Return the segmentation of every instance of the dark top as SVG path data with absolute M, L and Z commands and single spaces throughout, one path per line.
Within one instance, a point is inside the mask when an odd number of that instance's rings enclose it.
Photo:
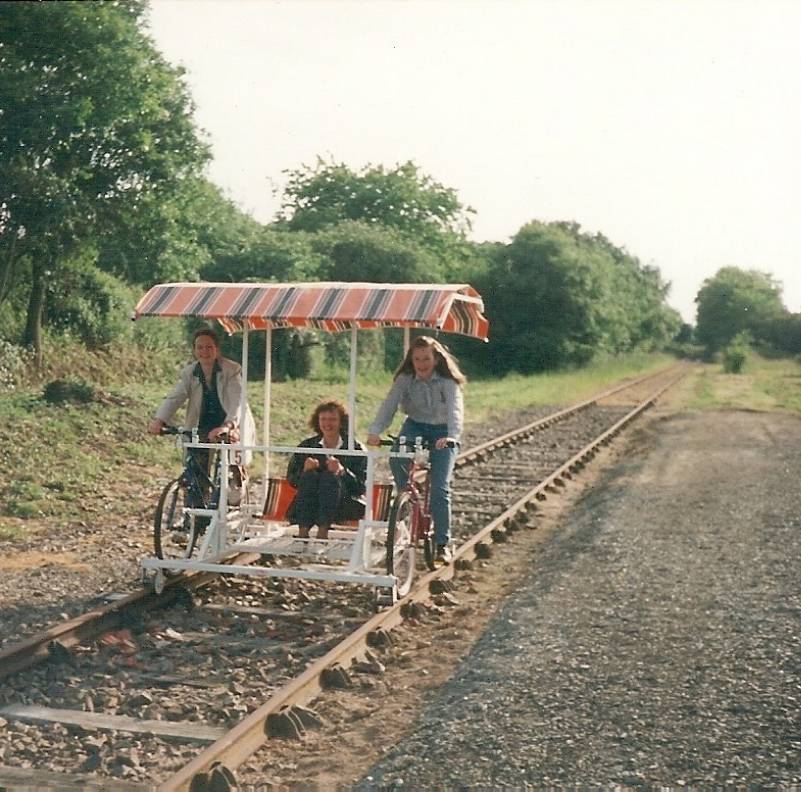
M 212 372 L 211 383 L 207 383 L 205 376 L 200 363 L 195 366 L 194 374 L 200 381 L 203 391 L 198 430 L 199 437 L 201 442 L 206 442 L 209 431 L 224 424 L 227 414 L 220 400 L 217 387 L 217 376 L 221 369 L 219 363 L 215 361 Z
M 355 500 L 359 500 L 366 490 L 365 484 L 367 463 L 366 457 L 362 456 L 339 455 L 335 453 L 336 449 L 328 449 L 329 455 L 336 457 L 345 469 L 342 476 L 345 489 L 348 495 Z M 297 487 L 301 477 L 305 460 L 310 457 L 320 460 L 324 459 L 323 455 L 297 453 L 292 455 L 288 465 L 286 478 L 293 486 Z M 299 443 L 298 447 L 321 448 L 322 435 L 319 434 L 305 439 Z M 354 440 L 354 450 L 363 450 L 363 446 Z

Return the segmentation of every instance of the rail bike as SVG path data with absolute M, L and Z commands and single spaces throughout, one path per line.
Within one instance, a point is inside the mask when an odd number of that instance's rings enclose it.
M 247 400 L 249 343 L 251 332 L 265 332 L 263 417 L 260 443 L 199 443 L 196 436 L 179 431 L 177 436 L 185 454 L 196 448 L 215 452 L 217 481 L 207 480 L 207 489 L 215 495 L 200 503 L 180 496 L 181 477 L 164 489 L 156 517 L 156 556 L 141 559 L 142 573 L 160 593 L 169 574 L 187 571 L 258 577 L 293 578 L 359 584 L 374 587 L 377 601 L 393 601 L 409 592 L 415 569 L 415 549 L 426 537 L 421 516 L 428 515 L 417 488 L 416 502 L 407 490 L 394 494 L 393 484 L 378 481 L 378 462 L 393 456 L 409 459 L 425 475 L 425 449 L 409 437 L 398 450 L 355 448 L 354 428 L 357 420 L 358 331 L 378 332 L 383 328 L 403 328 L 405 352 L 413 328 L 466 335 L 486 341 L 488 330 L 481 297 L 470 285 L 350 283 L 166 283 L 153 286 L 138 302 L 132 318 L 157 317 L 197 318 L 218 322 L 228 334 L 242 332 L 242 393 L 239 422 L 244 425 Z M 331 333 L 350 332 L 350 358 L 347 406 L 349 413 L 347 445 L 336 451 L 337 456 L 360 455 L 366 457 L 365 516 L 357 521 L 332 525 L 326 538 L 299 538 L 298 527 L 287 520 L 287 510 L 296 492 L 287 479 L 271 475 L 271 456 L 316 453 L 307 447 L 272 445 L 270 439 L 273 332 L 288 328 L 307 328 Z M 246 496 L 231 497 L 225 471 L 245 452 L 263 461 L 262 487 Z M 238 554 L 258 554 L 262 560 L 258 565 L 232 562 Z M 297 404 L 297 410 L 306 415 L 311 405 Z

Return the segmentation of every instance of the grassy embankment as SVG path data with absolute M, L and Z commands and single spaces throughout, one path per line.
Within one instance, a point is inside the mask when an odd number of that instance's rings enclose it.
M 738 374 L 725 374 L 720 365 L 706 365 L 693 377 L 689 380 L 684 390 L 684 404 L 691 409 L 737 409 L 763 411 L 785 411 L 801 413 L 801 365 L 793 359 L 765 359 L 751 353 L 743 371 Z
M 144 425 L 175 378 L 175 371 L 161 374 L 156 381 L 137 381 L 137 372 L 145 369 L 136 361 L 117 361 L 113 371 L 92 371 L 92 381 L 102 383 L 102 401 L 79 405 L 52 405 L 43 400 L 41 385 L 21 388 L 0 398 L 0 539 L 24 539 L 40 531 L 57 531 L 59 525 L 75 521 L 115 523 L 122 530 L 147 523 L 160 487 L 180 466 L 177 452 L 171 441 L 144 435 Z M 577 371 L 471 381 L 466 388 L 466 413 L 468 422 L 486 422 L 497 412 L 534 405 L 564 405 L 581 400 L 619 380 L 665 366 L 673 359 L 658 355 L 633 355 L 597 363 Z M 312 406 L 323 397 L 347 398 L 347 383 L 341 376 L 273 384 L 272 442 L 292 444 L 306 434 L 305 420 Z M 368 373 L 359 379 L 357 428 L 360 435 L 386 392 L 391 375 Z M 260 424 L 263 393 L 261 383 L 250 383 L 250 402 Z M 78 370 L 77 364 L 67 368 L 76 376 L 86 375 L 90 369 Z

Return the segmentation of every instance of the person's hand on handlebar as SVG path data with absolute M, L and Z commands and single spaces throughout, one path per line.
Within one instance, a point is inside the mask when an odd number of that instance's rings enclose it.
M 219 440 L 222 438 L 226 438 L 231 443 L 236 443 L 239 439 L 239 433 L 237 429 L 230 425 L 230 422 L 209 431 L 208 436 L 208 442 L 214 442 Z
M 366 443 L 371 446 L 381 446 L 381 439 L 379 435 L 375 434 L 368 434 L 366 439 Z
M 160 435 L 162 432 L 162 430 L 166 424 L 163 420 L 156 418 L 149 420 L 147 427 L 148 433 L 155 435 Z
M 448 437 L 444 437 L 436 440 L 435 443 L 435 449 L 442 449 L 446 447 L 451 447 L 455 446 L 457 442 L 454 438 Z

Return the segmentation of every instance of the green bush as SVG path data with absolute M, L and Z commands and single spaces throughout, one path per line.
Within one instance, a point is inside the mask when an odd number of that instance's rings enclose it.
M 59 379 L 50 382 L 45 386 L 43 396 L 46 401 L 51 404 L 87 404 L 96 400 L 96 392 L 94 386 L 82 380 L 71 380 Z
M 70 335 L 86 344 L 90 348 L 101 347 L 115 340 L 131 337 L 131 316 L 134 305 L 134 292 L 131 287 L 111 274 L 98 270 L 90 260 L 80 259 L 66 266 L 56 287 L 55 283 L 48 292 L 46 304 L 46 323 L 58 332 Z
M 744 348 L 727 347 L 723 353 L 723 367 L 725 372 L 737 374 L 741 373 L 747 359 L 747 354 Z
M 746 331 L 742 331 L 735 336 L 727 347 L 722 351 L 723 372 L 737 374 L 741 373 L 747 360 L 750 344 L 754 342 L 752 335 Z
M 706 359 L 706 348 L 700 345 L 689 343 L 681 343 L 675 341 L 665 346 L 664 351 L 677 357 L 685 360 L 702 361 Z

